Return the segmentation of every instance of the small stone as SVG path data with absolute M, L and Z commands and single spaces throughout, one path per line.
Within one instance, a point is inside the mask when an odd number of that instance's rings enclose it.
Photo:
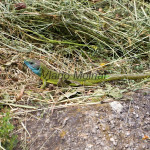
M 110 105 L 113 110 L 118 113 L 120 113 L 122 111 L 123 107 L 118 101 L 113 101 L 115 102 L 111 102 Z
M 50 119 L 46 119 L 45 122 L 46 123 L 50 123 Z
M 125 148 L 128 148 L 129 147 L 128 143 L 126 146 L 125 144 Z
M 114 144 L 112 145 L 117 145 L 117 143 L 114 138 L 110 138 L 110 141 Z
M 87 149 L 88 150 L 92 148 L 94 146 L 91 144 L 87 144 L 86 150 Z
M 130 134 L 130 132 L 128 130 L 126 133 L 126 136 L 129 136 Z
M 139 117 L 137 113 L 136 116 L 137 119 Z
M 97 131 L 98 130 L 94 127 L 92 130 L 92 133 L 96 133 Z

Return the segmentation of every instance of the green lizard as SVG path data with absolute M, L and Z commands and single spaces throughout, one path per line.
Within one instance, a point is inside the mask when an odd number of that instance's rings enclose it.
M 43 84 L 41 87 L 41 88 L 45 88 L 47 82 L 50 83 L 60 86 L 68 85 L 73 86 L 77 86 L 81 85 L 90 86 L 101 82 L 108 81 L 116 80 L 127 79 L 137 80 L 136 79 L 148 78 L 150 77 L 150 73 L 144 74 L 128 74 L 114 75 L 110 75 L 102 74 L 104 75 L 91 74 L 87 74 L 79 73 L 81 74 L 74 73 L 76 74 L 72 75 L 65 73 L 59 73 L 46 67 L 43 63 L 37 60 L 25 60 L 24 62 L 32 71 L 33 72 L 39 76 L 43 82 Z

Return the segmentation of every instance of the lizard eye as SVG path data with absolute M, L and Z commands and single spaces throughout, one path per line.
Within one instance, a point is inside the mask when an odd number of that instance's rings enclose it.
M 35 63 L 31 62 L 30 62 L 31 65 Z

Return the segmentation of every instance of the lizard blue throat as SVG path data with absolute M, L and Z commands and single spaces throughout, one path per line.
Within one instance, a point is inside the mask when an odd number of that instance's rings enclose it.
M 31 69 L 32 71 L 33 72 L 39 76 L 41 76 L 41 73 L 40 62 L 35 60 L 31 60 L 27 61 L 28 60 L 24 60 L 25 65 Z

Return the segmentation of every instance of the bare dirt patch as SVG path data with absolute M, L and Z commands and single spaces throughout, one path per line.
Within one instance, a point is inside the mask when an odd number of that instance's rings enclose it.
M 21 130 L 19 134 L 20 141 L 16 150 L 22 149 L 23 146 L 31 150 L 95 150 L 110 150 L 114 149 L 121 150 L 132 150 L 130 149 L 139 150 L 143 150 L 150 149 L 150 143 L 149 139 L 144 139 L 145 136 L 150 136 L 150 89 L 146 89 L 142 90 L 137 90 L 137 91 L 125 94 L 123 98 L 119 102 L 123 107 L 122 111 L 119 113 L 116 112 L 111 108 L 109 103 L 99 104 L 95 105 L 81 106 L 69 107 L 61 109 L 54 110 L 52 114 L 51 110 L 37 111 L 32 114 L 30 114 L 28 118 L 25 122 L 26 130 Z

